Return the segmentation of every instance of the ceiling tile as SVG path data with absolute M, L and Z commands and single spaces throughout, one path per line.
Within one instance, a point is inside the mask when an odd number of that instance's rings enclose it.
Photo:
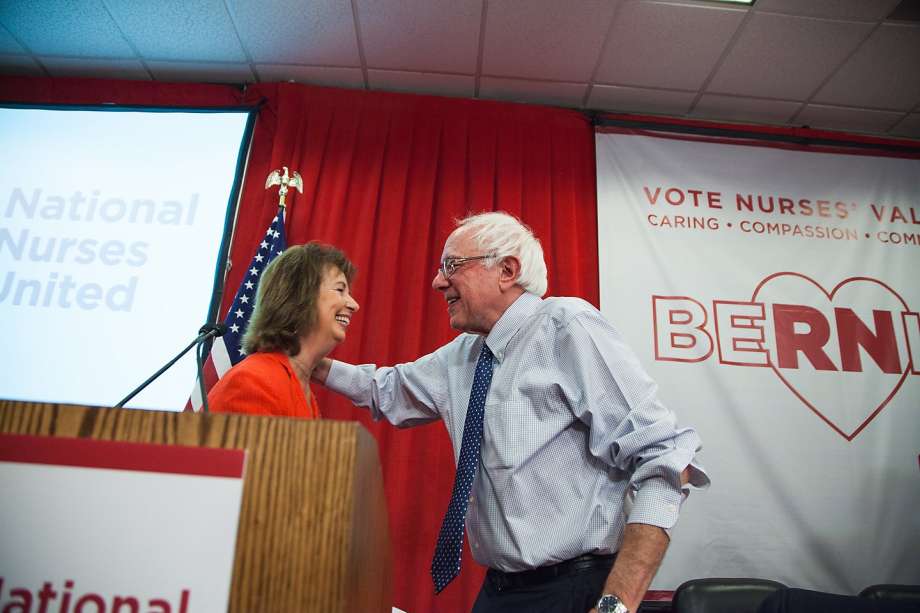
M 688 111 L 696 95 L 696 93 L 614 86 L 594 85 L 588 100 L 587 107 L 594 110 L 615 111 L 625 111 L 639 113 L 683 115 Z
M 757 0 L 753 9 L 758 12 L 767 11 L 784 13 L 794 15 L 850 20 L 878 21 L 885 18 L 901 0 Z
M 920 26 L 883 24 L 873 34 L 816 95 L 814 100 L 818 102 L 852 106 L 864 106 L 889 109 L 908 110 L 920 102 Z
M 0 27 L 0 53 L 7 54 L 25 54 L 27 52 L 4 27 Z
M 902 113 L 810 104 L 794 118 L 796 124 L 814 128 L 820 128 L 858 132 L 883 133 L 889 130 L 903 117 Z
M 588 84 L 547 82 L 483 77 L 480 81 L 479 97 L 483 98 L 557 106 L 579 107 Z
M 499 2 L 490 2 L 488 6 L 481 73 L 492 76 L 526 77 L 576 82 L 588 81 L 596 64 L 617 3 L 612 0 L 581 0 L 577 2 L 561 2 L 557 0 L 506 0 Z
M 371 90 L 379 90 L 412 93 L 419 93 L 458 97 L 473 97 L 475 89 L 475 78 L 471 75 L 452 75 L 432 73 L 368 69 L 368 83 Z
M 221 0 L 198 0 L 191 2 L 184 0 L 158 0 L 154 2 L 138 2 L 134 0 L 106 0 L 106 4 L 121 30 L 144 58 L 158 60 L 177 60 L 237 62 L 245 62 L 246 58 L 224 4 Z
M 902 120 L 889 131 L 893 135 L 920 139 L 920 113 L 911 113 Z
M 36 55 L 82 56 L 100 58 L 134 58 L 135 54 L 99 0 L 79 0 L 68 2 L 49 0 L 4 0 L 0 5 L 0 22 Z
M 768 100 L 709 94 L 704 94 L 697 103 L 690 115 L 699 118 L 771 124 L 786 124 L 802 105 L 798 102 Z
M 84 77 L 141 80 L 151 80 L 150 75 L 139 60 L 125 60 L 78 58 L 40 57 L 39 59 L 52 77 Z
M 694 90 L 701 86 L 745 15 L 747 10 L 729 9 L 691 5 L 674 5 L 651 2 L 634 2 L 623 5 L 618 15 L 602 60 L 595 77 L 595 82 Z
M 248 64 L 236 63 L 207 63 L 152 61 L 146 61 L 147 65 L 157 81 L 189 81 L 209 83 L 220 83 L 233 84 L 254 82 L 255 78 Z
M 31 56 L 25 55 L 18 55 L 0 54 L 0 75 L 7 76 L 45 76 L 44 72 Z
M 258 64 L 254 66 L 261 82 L 285 82 L 292 81 L 305 84 L 349 88 L 364 88 L 364 78 L 360 68 L 327 67 L 292 65 Z
M 857 46 L 874 26 L 866 23 L 831 21 L 771 14 L 753 14 L 736 42 L 707 88 L 710 92 L 792 100 L 806 100 L 831 73 Z
M 377 0 L 357 0 L 361 38 L 368 67 L 400 70 L 466 73 L 474 74 L 476 70 L 482 5 L 482 0 L 399 0 L 388 2 Z
M 360 66 L 351 6 L 349 2 L 338 0 L 314 0 L 307 2 L 296 0 L 276 0 L 266 3 L 255 0 L 226 0 L 244 47 L 253 61 L 261 63 L 300 64 L 335 66 Z

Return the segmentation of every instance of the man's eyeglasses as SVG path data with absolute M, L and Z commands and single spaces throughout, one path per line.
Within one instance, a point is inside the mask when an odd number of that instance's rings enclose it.
M 482 256 L 460 257 L 448 257 L 441 261 L 439 268 L 445 279 L 449 279 L 456 271 L 460 267 L 466 263 L 472 261 L 485 259 L 493 257 L 492 255 L 480 255 Z

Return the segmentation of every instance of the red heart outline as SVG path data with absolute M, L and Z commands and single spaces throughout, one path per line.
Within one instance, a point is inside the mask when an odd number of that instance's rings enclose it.
M 875 409 L 853 432 L 848 435 L 839 428 L 828 418 L 805 398 L 782 374 L 772 360 L 768 358 L 768 362 L 773 371 L 794 395 L 831 428 L 849 442 L 853 440 L 882 410 L 898 392 L 909 374 L 913 368 L 911 359 L 908 358 L 904 371 L 889 395 Z M 904 308 L 904 312 L 912 312 L 900 294 L 883 282 L 869 277 L 849 277 L 840 282 L 829 293 L 818 282 L 801 273 L 787 271 L 774 273 L 764 278 L 757 286 L 752 294 L 751 303 L 755 302 L 759 291 L 772 279 L 782 276 L 794 276 L 806 280 L 816 287 L 832 302 L 835 294 L 843 286 L 850 282 L 859 281 L 871 282 L 879 285 L 887 290 L 898 299 Z M 766 350 L 761 342 L 761 349 Z

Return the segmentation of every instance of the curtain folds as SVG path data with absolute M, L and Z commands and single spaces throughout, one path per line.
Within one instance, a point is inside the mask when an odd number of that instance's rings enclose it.
M 453 339 L 443 298 L 431 286 L 443 244 L 456 219 L 473 212 L 503 210 L 516 215 L 533 228 L 543 245 L 549 270 L 549 295 L 576 295 L 599 304 L 594 133 L 589 121 L 578 112 L 515 104 L 281 84 L 256 84 L 243 94 L 231 87 L 76 80 L 5 79 L 0 86 L 0 98 L 8 101 L 89 103 L 102 101 L 129 104 L 224 106 L 261 103 L 231 250 L 231 262 L 222 309 L 226 308 L 277 205 L 277 191 L 263 189 L 270 170 L 286 166 L 301 173 L 305 192 L 289 198 L 287 233 L 290 245 L 317 239 L 341 247 L 359 269 L 352 292 L 362 306 L 334 357 L 351 362 L 387 365 L 412 360 Z M 441 595 L 435 597 L 428 571 L 440 523 L 448 502 L 454 474 L 453 455 L 447 435 L 440 424 L 402 430 L 369 419 L 366 411 L 323 389 L 315 389 L 326 418 L 360 420 L 378 440 L 388 503 L 394 566 L 394 605 L 412 613 L 470 609 L 484 574 L 464 545 L 463 572 Z

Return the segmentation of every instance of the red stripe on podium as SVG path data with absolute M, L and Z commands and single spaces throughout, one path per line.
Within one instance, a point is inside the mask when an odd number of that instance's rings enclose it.
M 0 434 L 0 462 L 11 462 L 180 474 L 221 477 L 242 478 L 245 458 L 245 450 L 206 448 L 74 438 Z

